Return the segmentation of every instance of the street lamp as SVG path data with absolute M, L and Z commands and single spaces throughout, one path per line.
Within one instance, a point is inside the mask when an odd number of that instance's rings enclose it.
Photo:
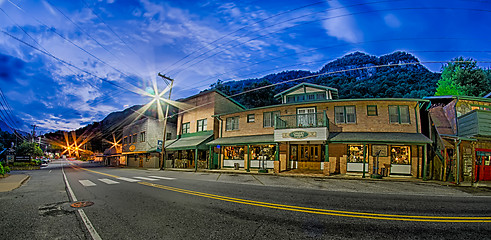
M 161 165 L 161 170 L 165 168 L 165 157 L 164 157 L 166 153 L 165 147 L 166 135 L 166 131 L 167 123 L 169 112 L 169 103 L 166 103 L 166 111 L 164 121 L 163 136 L 162 143 L 161 162 L 160 167 Z M 158 77 L 159 76 L 170 81 L 170 86 L 168 99 L 170 100 L 171 98 L 171 94 L 173 86 L 174 79 L 171 78 L 161 74 L 162 73 L 158 73 Z

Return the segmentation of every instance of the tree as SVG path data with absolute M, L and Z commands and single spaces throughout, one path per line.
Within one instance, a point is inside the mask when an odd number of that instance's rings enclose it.
M 442 67 L 442 74 L 440 80 L 438 81 L 437 88 L 435 95 L 439 96 L 444 95 L 456 95 L 479 96 L 483 96 L 490 91 L 490 86 L 485 73 L 482 69 L 477 66 L 477 62 L 471 58 L 465 59 L 462 57 L 458 57 Z
M 37 143 L 28 142 L 24 142 L 18 146 L 16 150 L 16 155 L 21 155 L 35 157 L 39 157 L 43 156 L 43 152 Z

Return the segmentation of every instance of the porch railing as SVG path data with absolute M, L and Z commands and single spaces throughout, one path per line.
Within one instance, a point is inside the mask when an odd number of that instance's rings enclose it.
M 328 127 L 328 120 L 325 110 L 324 112 L 312 113 L 303 114 L 287 115 L 282 115 L 276 116 L 275 121 L 275 129 L 303 128 L 326 127 Z

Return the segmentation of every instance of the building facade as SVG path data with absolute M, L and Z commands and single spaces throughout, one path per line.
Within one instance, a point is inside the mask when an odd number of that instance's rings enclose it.
M 159 120 L 146 117 L 144 117 L 123 128 L 122 150 L 123 160 L 127 166 L 146 168 L 160 168 L 160 153 L 158 150 L 158 144 L 163 138 L 164 121 Z M 176 138 L 177 129 L 175 123 L 167 122 L 166 131 L 166 140 L 171 140 Z
M 220 126 L 220 137 L 207 144 L 211 148 L 210 157 L 212 163 L 220 168 L 241 168 L 246 170 L 262 168 L 269 169 L 275 172 L 294 171 L 330 174 L 395 174 L 422 177 L 426 158 L 426 145 L 432 141 L 421 133 L 420 108 L 425 101 L 420 99 L 337 99 L 337 89 L 303 83 L 276 95 L 282 100 L 282 104 L 232 112 L 215 116 L 226 124 Z
M 430 174 L 433 179 L 444 181 L 454 182 L 458 184 L 463 183 L 467 183 L 471 184 L 482 181 L 491 181 L 491 99 L 485 98 L 462 96 L 437 96 L 425 98 L 431 101 L 428 106 L 429 130 L 428 135 L 433 141 L 431 156 Z
M 166 152 L 166 156 L 165 167 L 176 168 L 180 168 L 201 169 L 210 168 L 209 147 L 205 144 L 219 136 L 220 125 L 223 124 L 221 120 L 213 117 L 214 115 L 229 112 L 239 111 L 245 109 L 242 105 L 236 102 L 224 94 L 217 90 L 208 90 L 184 99 L 177 100 L 181 103 L 177 121 L 177 131 L 179 134 L 177 139 L 166 144 L 165 148 Z

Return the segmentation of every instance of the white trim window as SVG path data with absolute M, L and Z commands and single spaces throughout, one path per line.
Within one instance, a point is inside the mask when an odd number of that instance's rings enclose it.
M 226 118 L 226 131 L 238 130 L 239 128 L 239 118 L 237 115 L 236 117 L 232 117 Z

